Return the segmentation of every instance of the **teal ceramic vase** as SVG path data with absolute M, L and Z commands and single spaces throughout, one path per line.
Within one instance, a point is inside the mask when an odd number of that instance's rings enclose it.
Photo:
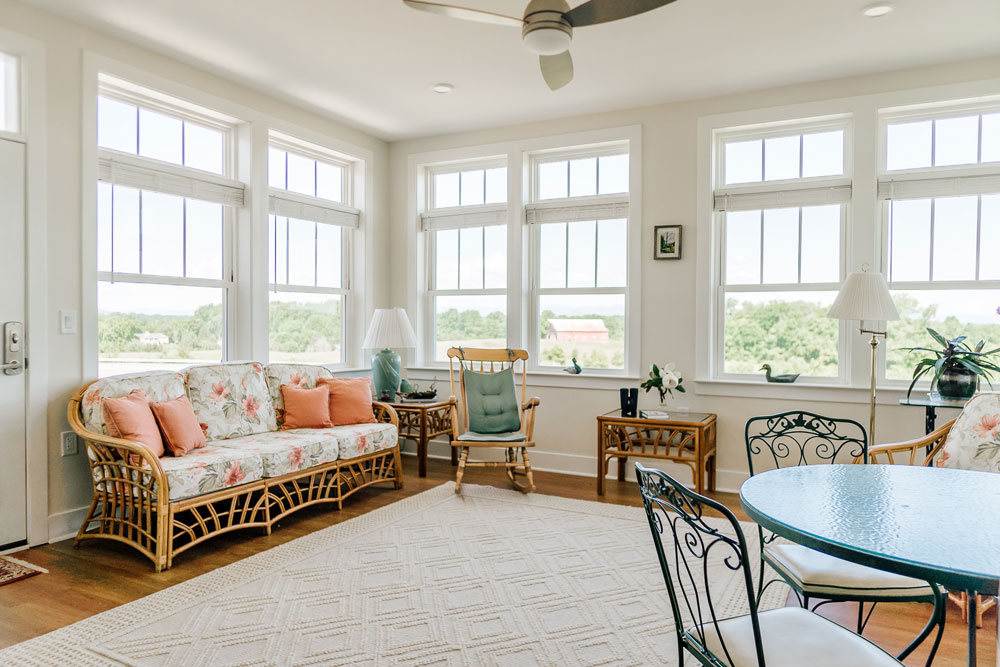
M 394 401 L 400 384 L 401 364 L 401 356 L 389 349 L 383 349 L 373 355 L 371 364 L 372 368 L 373 385 L 376 398 L 382 401 Z

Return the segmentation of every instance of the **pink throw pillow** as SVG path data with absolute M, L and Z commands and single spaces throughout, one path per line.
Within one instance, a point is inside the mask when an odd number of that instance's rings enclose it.
M 155 456 L 162 457 L 165 452 L 162 438 L 148 400 L 141 389 L 132 390 L 127 396 L 119 398 L 103 398 L 102 403 L 102 411 L 109 434 L 115 437 L 141 443 L 150 449 Z M 141 457 L 133 454 L 129 456 L 129 462 L 133 465 L 141 465 Z
M 302 428 L 325 428 L 332 427 L 329 408 L 330 392 L 329 387 L 321 386 L 311 389 L 304 389 L 292 385 L 282 384 L 280 388 L 284 405 L 284 420 L 282 426 L 283 430 Z
M 182 395 L 175 399 L 161 402 L 152 402 L 150 406 L 162 432 L 168 448 L 173 456 L 182 456 L 196 449 L 205 447 L 207 443 L 205 434 L 198 421 L 192 406 L 187 397 Z

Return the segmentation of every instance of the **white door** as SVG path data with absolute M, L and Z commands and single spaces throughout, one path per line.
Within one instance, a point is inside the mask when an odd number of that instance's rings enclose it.
M 14 141 L 0 140 L 0 338 L 0 421 L 0 546 L 0 550 L 26 543 L 27 534 L 26 495 L 25 376 L 24 359 L 25 265 L 24 255 L 25 217 L 25 145 Z M 12 367 L 11 360 L 22 360 L 19 365 Z

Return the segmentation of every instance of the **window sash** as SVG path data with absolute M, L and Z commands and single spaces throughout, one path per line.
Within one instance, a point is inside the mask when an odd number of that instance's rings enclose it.
M 288 264 L 289 260 L 287 255 L 283 258 L 286 263 L 284 274 L 286 278 L 286 282 L 276 282 L 278 267 L 278 245 L 275 238 L 269 239 L 269 244 L 273 244 L 274 257 L 268 257 L 269 263 L 274 261 L 273 272 L 269 268 L 268 283 L 268 291 L 282 291 L 339 294 L 349 294 L 351 289 L 351 249 L 353 238 L 348 228 L 341 230 L 340 253 L 341 270 L 340 275 L 341 287 L 334 287 L 287 282 L 289 272 Z M 319 277 L 319 247 L 318 242 L 314 247 L 314 267 L 313 271 L 314 281 L 318 283 Z M 271 216 L 279 216 L 272 213 L 268 217 L 268 233 L 271 234 Z M 277 221 L 275 220 L 274 234 L 277 234 Z M 346 316 L 342 312 L 342 320 Z M 288 216 L 280 216 L 286 218 L 286 225 Z M 317 222 L 309 220 L 305 222 Z M 288 249 L 286 244 L 286 254 Z

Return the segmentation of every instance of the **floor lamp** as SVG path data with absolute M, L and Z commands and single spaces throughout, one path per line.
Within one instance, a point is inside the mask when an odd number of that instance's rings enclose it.
M 859 333 L 871 336 L 870 412 L 869 431 L 869 446 L 875 446 L 876 380 L 878 337 L 886 338 L 887 332 L 864 328 L 864 322 L 888 321 L 900 319 L 884 278 L 881 273 L 869 271 L 866 266 L 860 271 L 850 273 L 841 287 L 838 295 L 826 316 L 840 320 L 859 320 Z M 867 463 L 867 451 L 864 462 Z

